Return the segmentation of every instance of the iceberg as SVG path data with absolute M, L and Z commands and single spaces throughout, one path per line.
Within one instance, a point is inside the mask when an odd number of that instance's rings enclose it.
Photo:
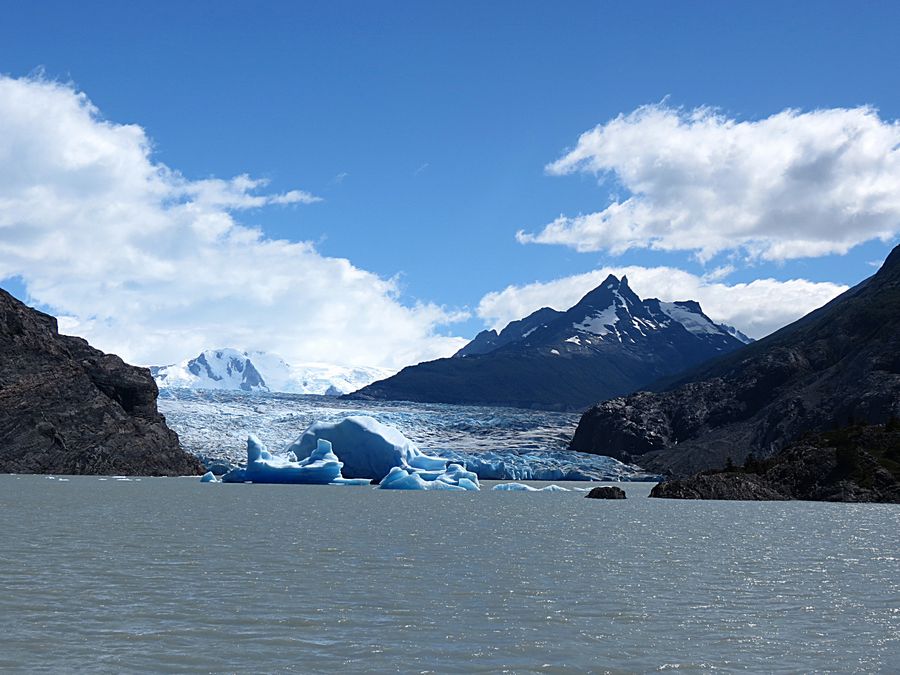
M 528 492 L 569 492 L 570 489 L 555 485 L 550 485 L 540 488 L 536 488 L 525 484 L 513 482 L 495 485 L 492 489 L 494 491 L 505 491 Z
M 334 424 L 315 423 L 281 455 L 273 455 L 255 435 L 249 435 L 247 443 L 247 466 L 234 468 L 223 476 L 222 482 L 354 485 L 369 484 L 372 477 L 380 479 L 382 489 L 476 491 L 480 489 L 477 474 L 456 463 L 450 463 L 447 459 L 425 455 L 397 429 L 380 423 L 368 416 L 351 417 Z M 346 478 L 341 470 L 349 464 L 345 457 L 349 458 L 353 472 Z M 339 457 L 331 440 L 326 435 L 340 442 Z
M 257 437 L 251 434 L 248 438 L 247 445 L 248 460 L 246 468 L 234 468 L 222 477 L 222 482 L 244 482 L 286 484 L 320 484 L 341 483 L 343 479 L 341 472 L 342 464 L 332 450 L 332 444 L 321 438 L 317 443 L 315 449 L 300 462 L 292 452 L 282 456 L 273 455 Z
M 348 416 L 335 423 L 315 422 L 293 443 L 287 448 L 287 453 L 301 458 L 309 456 L 316 444 L 324 442 L 330 443 L 343 465 L 343 473 L 348 479 L 369 478 L 379 481 L 381 489 L 422 490 L 480 490 L 478 475 L 461 464 L 444 458 L 425 454 L 396 428 L 382 423 L 370 416 Z
M 219 482 L 218 480 L 212 471 L 207 471 L 199 480 L 203 483 L 215 483 Z
M 403 467 L 394 467 L 382 480 L 379 489 L 422 490 L 477 491 L 481 490 L 477 478 L 473 473 L 467 471 L 458 464 L 451 464 L 446 471 L 440 473 L 411 470 Z
M 309 457 L 320 439 L 330 442 L 343 465 L 343 475 L 349 478 L 368 478 L 379 480 L 385 477 L 396 467 L 412 469 L 418 472 L 445 472 L 449 459 L 426 455 L 397 429 L 367 416 L 348 416 L 336 423 L 315 422 L 296 440 L 287 448 L 287 452 L 294 453 L 297 458 Z

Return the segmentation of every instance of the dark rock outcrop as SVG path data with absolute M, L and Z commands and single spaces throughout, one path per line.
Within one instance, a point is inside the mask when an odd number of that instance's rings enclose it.
M 163 475 L 202 474 L 200 463 L 180 447 L 178 437 L 166 424 L 156 405 L 158 390 L 148 370 L 125 364 L 118 356 L 101 353 L 81 338 L 59 335 L 55 318 L 30 308 L 0 289 L 0 472 L 29 473 Z
M 586 498 L 599 499 L 626 499 L 626 495 L 625 491 L 618 487 L 612 486 L 599 486 L 591 489 L 585 496 Z
M 651 497 L 685 499 L 742 500 L 786 500 L 791 499 L 817 501 L 900 503 L 900 430 L 881 427 L 854 427 L 808 437 L 767 460 L 750 459 L 744 467 L 716 473 L 706 473 L 660 483 L 652 489 Z
M 855 421 L 876 424 L 900 414 L 900 246 L 891 253 L 878 273 L 805 317 L 763 339 L 668 382 L 655 386 L 656 392 L 642 392 L 598 404 L 584 413 L 569 447 L 574 450 L 612 456 L 655 472 L 683 475 L 724 466 L 728 456 L 739 463 L 752 453 L 759 457 L 770 456 L 810 431 L 823 431 Z
M 597 400 L 629 393 L 660 379 L 741 347 L 743 342 L 707 317 L 695 301 L 667 303 L 654 299 L 641 300 L 630 288 L 626 279 L 610 276 L 565 313 L 545 307 L 523 319 L 509 323 L 500 333 L 484 331 L 453 357 L 414 365 L 391 377 L 369 385 L 352 394 L 348 398 L 401 400 L 562 410 L 582 410 Z

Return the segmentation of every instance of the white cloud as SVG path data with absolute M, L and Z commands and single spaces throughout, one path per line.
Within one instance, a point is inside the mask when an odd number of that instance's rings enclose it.
M 547 167 L 549 174 L 560 175 L 583 172 L 597 175 L 601 183 L 611 180 L 626 191 L 626 198 L 611 197 L 609 204 L 597 212 L 572 216 L 562 215 L 535 234 L 520 232 L 516 236 L 521 243 L 563 244 L 581 251 L 607 250 L 616 253 L 639 248 L 693 252 L 703 261 L 723 251 L 739 251 L 746 256 L 777 260 L 842 253 L 867 240 L 890 240 L 900 229 L 900 123 L 881 119 L 873 108 L 828 109 L 805 112 L 788 110 L 757 121 L 736 121 L 705 107 L 686 112 L 661 105 L 650 105 L 620 116 L 581 135 L 575 148 Z
M 478 315 L 491 327 L 498 329 L 545 306 L 564 311 L 598 285 L 610 274 L 627 275 L 631 288 L 642 298 L 656 297 L 664 301 L 697 300 L 707 314 L 716 321 L 733 325 L 752 337 L 762 337 L 793 321 L 834 298 L 848 287 L 828 282 L 813 282 L 801 279 L 782 281 L 771 279 L 758 279 L 748 283 L 724 284 L 708 277 L 701 277 L 676 268 L 628 266 L 601 268 L 588 273 L 520 286 L 510 286 L 501 291 L 489 293 L 482 298 L 477 309 Z
M 354 267 L 348 260 L 321 256 L 311 243 L 271 239 L 234 219 L 232 212 L 275 204 L 308 204 L 320 199 L 299 189 L 281 194 L 259 194 L 265 183 L 245 175 L 230 179 L 191 180 L 153 159 L 149 140 L 142 127 L 104 121 L 86 96 L 69 86 L 40 80 L 0 77 L 0 279 L 20 276 L 31 299 L 62 315 L 61 324 L 67 331 L 85 336 L 95 345 L 138 363 L 170 363 L 215 346 L 273 350 L 294 362 L 315 361 L 394 367 L 451 353 L 465 341 L 439 335 L 439 327 L 459 318 L 432 304 L 402 304 L 397 282 Z

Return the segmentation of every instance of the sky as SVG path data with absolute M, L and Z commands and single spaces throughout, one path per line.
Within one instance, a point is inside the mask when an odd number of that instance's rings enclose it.
M 61 329 L 142 365 L 173 363 L 214 346 L 269 350 L 295 363 L 317 361 L 393 368 L 450 354 L 482 328 L 498 328 L 545 305 L 565 309 L 610 273 L 626 274 L 640 296 L 698 300 L 709 315 L 759 338 L 811 310 L 873 273 L 900 235 L 900 4 L 889 2 L 564 2 L 153 2 L 4 2 L 0 33 L 0 287 L 59 318 Z

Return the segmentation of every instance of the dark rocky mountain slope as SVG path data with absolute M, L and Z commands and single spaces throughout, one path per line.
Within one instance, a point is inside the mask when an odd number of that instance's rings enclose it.
M 402 400 L 567 410 L 581 410 L 597 400 L 632 392 L 658 379 L 742 347 L 743 342 L 708 318 L 694 301 L 667 303 L 654 299 L 642 300 L 630 289 L 626 278 L 609 277 L 566 312 L 544 308 L 519 321 L 512 322 L 499 333 L 485 330 L 453 357 L 409 366 L 393 377 L 373 383 L 349 396 L 353 398 Z
M 893 250 L 878 273 L 802 319 L 730 355 L 704 365 L 666 384 L 663 391 L 643 392 L 601 403 L 584 413 L 569 447 L 575 450 L 611 456 L 639 464 L 648 470 L 683 475 L 724 466 L 727 458 L 740 463 L 750 452 L 759 457 L 769 457 L 807 432 L 833 429 L 851 422 L 883 423 L 900 412 L 900 246 Z
M 785 500 L 790 499 L 819 501 L 900 503 L 900 425 L 894 422 L 886 426 L 853 427 L 807 437 L 766 460 L 750 459 L 743 467 L 717 472 L 705 472 L 691 477 L 663 482 L 653 488 L 650 497 L 687 499 L 746 500 Z
M 156 405 L 158 390 L 148 370 L 125 364 L 118 356 L 101 353 L 81 338 L 59 335 L 55 318 L 30 308 L 0 289 L 0 472 L 82 474 L 177 475 L 202 473 L 198 460 L 181 449 L 177 435 L 168 428 Z

